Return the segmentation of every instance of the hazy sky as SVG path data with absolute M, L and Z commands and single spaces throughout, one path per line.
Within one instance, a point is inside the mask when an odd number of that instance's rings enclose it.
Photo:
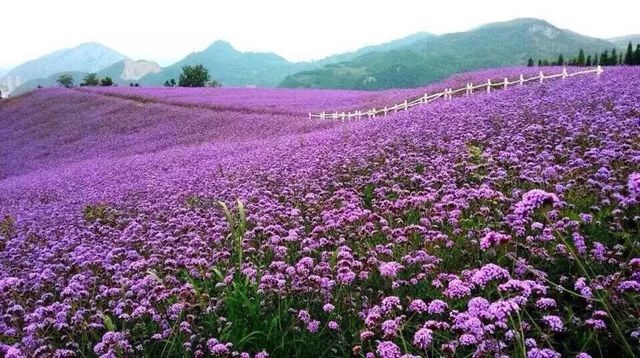
M 188 0 L 168 1 L 128 0 L 1 0 L 0 5 L 0 22 L 3 30 L 0 36 L 0 68 L 17 64 L 60 48 L 73 47 L 82 42 L 95 41 L 100 42 L 134 59 L 150 59 L 166 66 L 191 52 L 201 50 L 217 39 L 227 40 L 240 50 L 273 51 L 290 60 L 310 60 L 398 38 L 421 30 L 438 34 L 466 30 L 484 23 L 526 17 L 542 18 L 561 28 L 567 28 L 586 35 L 604 38 L 640 32 L 640 0 L 597 2 L 591 1 L 533 0 L 522 1 L 496 0 L 412 1 L 404 0 L 380 1 L 316 0 L 244 0 L 222 1 Z

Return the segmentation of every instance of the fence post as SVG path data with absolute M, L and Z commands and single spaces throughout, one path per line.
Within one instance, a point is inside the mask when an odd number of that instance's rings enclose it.
M 310 111 L 308 114 L 309 119 L 311 120 L 312 119 L 312 115 Z
M 321 120 L 325 120 L 325 112 L 323 112 L 325 111 L 321 112 Z
M 408 100 L 406 100 L 404 101 L 405 111 L 408 110 Z
M 505 77 L 504 82 L 504 88 L 505 90 L 508 86 L 508 79 L 509 78 Z
M 596 73 L 598 77 L 600 76 L 603 71 L 602 66 L 600 65 L 598 65 L 596 69 Z
M 519 82 L 520 86 L 523 86 L 524 84 L 524 78 L 523 74 L 520 74 Z
M 372 111 L 373 112 L 373 116 L 375 119 L 376 115 L 376 110 L 374 107 Z
M 388 116 L 387 115 L 388 110 L 386 106 L 385 105 L 383 112 L 384 110 L 384 116 Z
M 544 71 L 540 71 L 539 76 L 539 81 L 542 85 L 544 77 L 543 72 Z
M 346 120 L 345 119 L 345 112 L 342 112 L 341 117 L 342 117 L 342 121 Z
M 491 91 L 491 81 L 492 80 L 488 79 L 487 84 L 487 93 L 490 93 Z
M 568 77 L 568 75 L 566 67 L 563 67 L 562 74 L 562 79 L 564 79 Z

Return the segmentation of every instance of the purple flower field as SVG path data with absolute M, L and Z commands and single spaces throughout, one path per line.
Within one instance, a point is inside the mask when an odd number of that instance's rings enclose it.
M 332 111 L 344 111 L 389 106 L 411 97 L 419 97 L 427 93 L 440 92 L 447 88 L 455 88 L 464 87 L 468 82 L 485 83 L 489 78 L 494 82 L 503 81 L 506 76 L 511 80 L 517 79 L 521 73 L 528 77 L 537 76 L 541 69 L 530 67 L 506 67 L 458 74 L 444 81 L 424 87 L 405 89 L 396 89 L 373 92 L 369 91 L 340 90 L 245 88 L 183 88 L 151 87 L 147 88 L 129 87 L 86 87 L 86 91 L 111 95 L 116 97 L 178 105 L 203 107 L 220 110 L 247 111 L 275 114 L 298 114 L 305 115 L 309 112 Z M 543 67 L 547 75 L 562 72 L 562 67 Z
M 599 79 L 590 75 L 432 103 L 387 117 L 349 122 L 308 120 L 305 112 L 389 104 L 426 88 L 377 92 L 233 89 L 117 88 L 86 90 L 46 89 L 0 102 L 0 354 L 9 357 L 257 357 L 328 356 L 397 357 L 432 356 L 605 357 L 640 356 L 640 69 L 619 67 L 606 70 Z M 465 74 L 429 88 L 440 88 L 507 73 L 519 75 L 522 68 Z

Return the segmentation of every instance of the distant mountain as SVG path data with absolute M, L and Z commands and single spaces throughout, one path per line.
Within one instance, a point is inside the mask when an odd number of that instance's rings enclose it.
M 542 20 L 525 18 L 484 25 L 466 32 L 453 33 L 436 36 L 429 36 L 404 46 L 387 51 L 368 52 L 345 62 L 326 65 L 320 69 L 304 71 L 289 76 L 281 83 L 282 87 L 372 89 L 380 89 L 402 87 L 415 87 L 444 78 L 457 72 L 500 66 L 526 64 L 528 58 L 541 59 L 555 59 L 560 53 L 567 57 L 575 55 L 581 47 L 587 54 L 599 52 L 614 46 L 611 42 L 585 36 L 566 30 L 560 29 Z
M 433 36 L 427 33 L 419 33 L 386 43 L 365 47 L 355 51 L 331 56 L 317 61 L 292 63 L 273 53 L 243 52 L 236 50 L 230 43 L 223 41 L 216 41 L 203 51 L 192 53 L 179 62 L 165 68 L 161 72 L 148 75 L 141 79 L 140 83 L 144 85 L 161 85 L 167 80 L 172 78 L 177 81 L 183 66 L 188 65 L 203 64 L 209 71 L 212 77 L 223 85 L 228 86 L 244 86 L 275 87 L 288 75 L 301 71 L 319 68 L 325 65 L 350 60 L 371 51 L 384 51 L 408 45 L 420 40 Z
M 101 44 L 92 42 L 93 43 L 85 43 L 73 48 L 60 50 L 54 52 L 36 59 L 26 62 L 14 68 L 0 79 L 0 85 L 4 85 L 7 87 L 17 87 L 21 84 L 34 79 L 45 78 L 54 74 L 66 71 L 97 72 L 119 61 L 126 59 L 125 56 Z
M 111 77 L 115 84 L 126 85 L 132 82 L 138 82 L 138 80 L 148 74 L 157 73 L 163 69 L 155 62 L 143 60 L 135 61 L 129 59 L 125 59 L 114 64 L 96 73 L 100 78 Z M 53 87 L 58 85 L 57 80 L 62 74 L 69 74 L 73 76 L 75 85 L 79 85 L 83 79 L 89 72 L 75 71 L 64 71 L 47 77 L 31 80 L 24 83 L 13 91 L 12 95 L 22 94 L 38 87 Z
M 607 39 L 610 43 L 611 42 L 616 45 L 620 48 L 626 48 L 627 47 L 629 42 L 633 42 L 632 43 L 634 49 L 634 51 L 637 44 L 640 44 L 640 34 L 631 34 L 633 35 L 628 35 L 611 38 Z
M 420 86 L 449 76 L 457 72 L 500 66 L 526 64 L 528 58 L 553 60 L 561 53 L 567 58 L 577 54 L 578 49 L 583 48 L 588 55 L 618 46 L 626 48 L 627 42 L 640 43 L 640 35 L 631 35 L 614 38 L 608 41 L 589 37 L 556 27 L 542 20 L 525 18 L 510 21 L 487 24 L 465 32 L 436 35 L 422 32 L 388 42 L 308 62 L 291 62 L 273 53 L 239 51 L 226 41 L 216 41 L 203 51 L 194 52 L 172 65 L 162 68 L 153 62 L 131 60 L 119 53 L 97 43 L 86 43 L 71 49 L 61 50 L 23 64 L 0 76 L 0 90 L 5 94 L 16 89 L 15 95 L 40 86 L 54 86 L 61 73 L 72 73 L 78 84 L 87 72 L 97 72 L 101 77 L 110 76 L 118 84 L 138 83 L 148 86 L 160 86 L 173 77 L 177 82 L 183 66 L 201 64 L 207 67 L 212 77 L 224 86 L 295 87 L 320 88 L 375 89 Z
M 363 47 L 355 51 L 329 56 L 320 60 L 311 62 L 311 64 L 324 65 L 348 61 L 370 52 L 379 52 L 388 51 L 414 44 L 415 42 L 434 37 L 435 35 L 425 32 L 420 32 L 408 36 L 381 44 Z
M 275 86 L 287 75 L 304 69 L 306 65 L 293 63 L 273 53 L 241 52 L 232 47 L 227 41 L 217 41 L 202 51 L 193 53 L 176 63 L 163 69 L 157 73 L 150 74 L 141 78 L 139 82 L 144 85 L 161 85 L 167 80 L 174 78 L 177 82 L 183 66 L 201 64 L 207 68 L 214 79 L 226 86 Z

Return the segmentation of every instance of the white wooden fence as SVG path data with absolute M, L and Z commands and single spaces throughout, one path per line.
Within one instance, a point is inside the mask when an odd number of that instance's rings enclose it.
M 515 85 L 522 86 L 526 83 L 533 81 L 543 83 L 545 79 L 554 79 L 559 78 L 564 79 L 579 75 L 594 73 L 599 77 L 603 71 L 602 66 L 598 66 L 594 69 L 586 70 L 570 73 L 564 67 L 561 73 L 549 75 L 545 76 L 541 70 L 538 75 L 528 78 L 524 78 L 524 74 L 520 74 L 519 79 L 510 82 L 505 76 L 504 81 L 492 82 L 490 78 L 484 83 L 474 86 L 472 82 L 463 87 L 456 89 L 448 88 L 443 91 L 429 95 L 428 93 L 421 97 L 396 104 L 390 107 L 386 107 L 379 109 L 374 108 L 367 110 L 356 110 L 352 112 L 331 112 L 309 113 L 309 119 L 318 118 L 322 120 L 346 120 L 366 118 L 374 118 L 379 115 L 385 116 L 396 112 L 432 102 L 438 99 L 452 100 L 453 96 L 463 94 L 467 96 L 473 94 L 475 90 L 481 89 L 489 93 L 494 89 L 505 89 L 511 85 Z

